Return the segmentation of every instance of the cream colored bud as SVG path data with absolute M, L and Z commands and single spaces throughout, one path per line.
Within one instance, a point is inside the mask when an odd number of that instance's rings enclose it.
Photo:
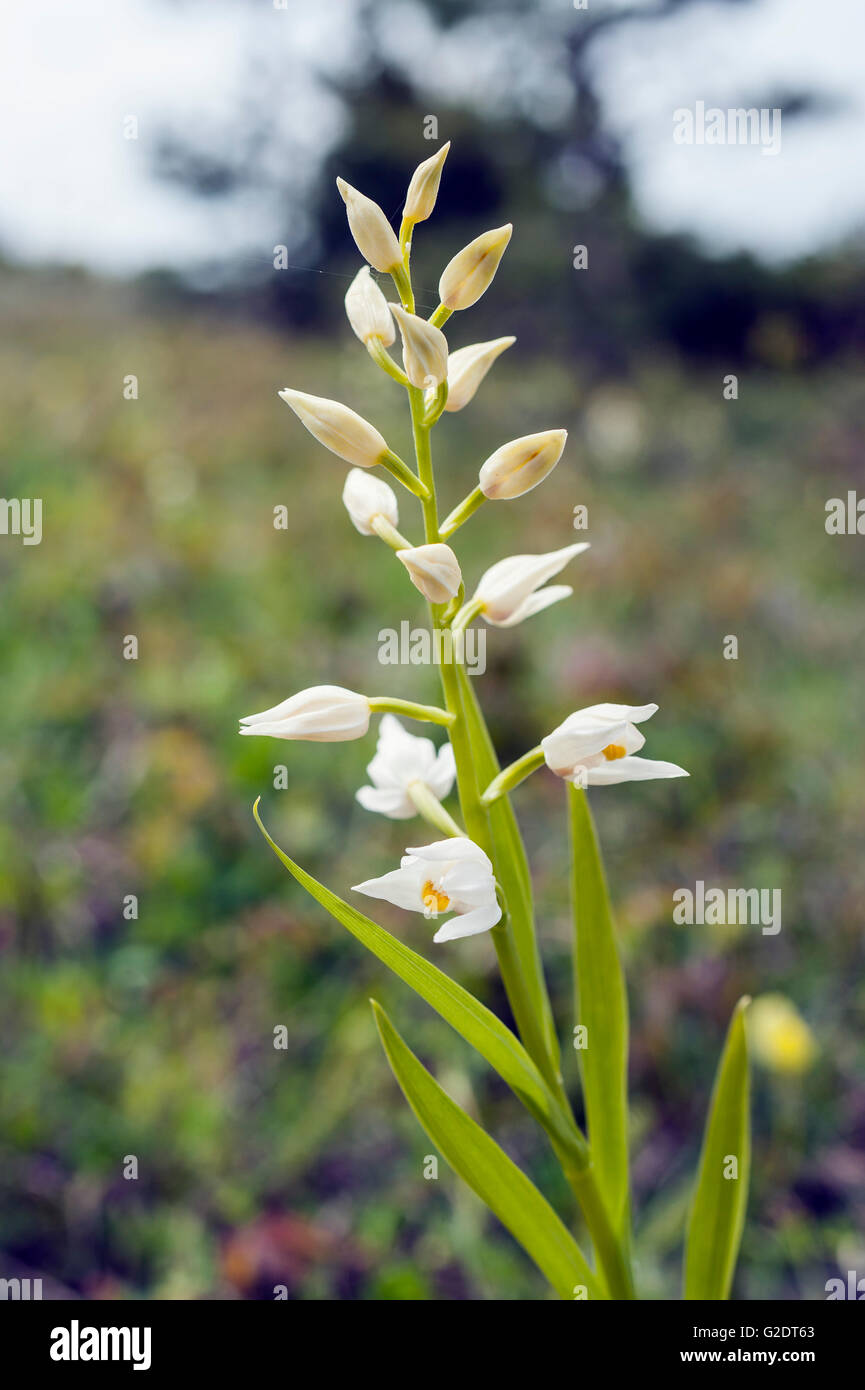
M 414 172 L 409 186 L 403 211 L 403 218 L 413 223 L 421 222 L 429 218 L 434 208 L 437 197 L 442 169 L 450 147 L 450 140 L 432 156 L 420 164 Z
M 396 556 L 405 566 L 416 588 L 432 603 L 444 603 L 457 594 L 462 582 L 460 567 L 453 550 L 445 544 L 435 543 L 397 551 Z
M 512 224 L 507 224 L 502 227 L 485 232 L 461 250 L 448 264 L 442 274 L 439 284 L 439 295 L 442 304 L 452 310 L 467 309 L 479 299 L 491 283 L 512 234 Z
M 382 516 L 395 528 L 398 524 L 399 518 L 397 497 L 387 483 L 375 475 L 355 467 L 348 473 L 343 491 L 342 500 L 356 529 L 363 535 L 375 535 L 372 522 L 376 516 Z
M 468 346 L 451 353 L 448 362 L 448 394 L 445 410 L 451 412 L 459 411 L 470 402 L 497 357 L 516 341 L 515 337 L 509 336 L 487 342 Z
M 403 360 L 406 373 L 412 385 L 421 389 L 437 386 L 446 379 L 448 371 L 448 348 L 447 341 L 442 331 L 422 318 L 407 311 L 397 304 L 391 303 L 389 307 L 399 326 L 403 345 Z
M 389 452 L 387 443 L 378 431 L 358 414 L 340 403 L 286 388 L 278 393 L 317 440 L 342 459 L 358 467 L 369 468 L 381 461 L 383 455 Z
M 395 337 L 395 327 L 384 295 L 372 276 L 368 265 L 364 265 L 353 280 L 345 296 L 345 309 L 352 329 L 361 342 L 365 344 L 372 338 L 379 338 L 384 346 L 392 345 Z
M 368 730 L 371 712 L 369 701 L 365 696 L 341 687 L 324 685 L 314 687 L 301 691 L 268 710 L 242 719 L 240 733 L 249 736 L 269 736 L 283 739 L 327 742 L 346 741 L 363 736 Z
M 350 230 L 358 248 L 366 261 L 380 272 L 389 273 L 402 264 L 403 259 L 398 239 L 380 206 L 342 179 L 337 177 L 337 186 L 346 206 Z
M 479 478 L 481 491 L 489 499 L 510 499 L 518 497 L 533 489 L 550 473 L 560 459 L 567 437 L 567 431 L 559 429 L 522 437 L 506 444 L 493 453 L 481 467 Z

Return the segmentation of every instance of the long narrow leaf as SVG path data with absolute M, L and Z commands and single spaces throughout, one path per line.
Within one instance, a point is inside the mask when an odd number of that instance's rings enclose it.
M 256 800 L 254 815 L 260 830 L 278 858 L 302 887 L 369 950 L 442 1016 L 499 1074 L 540 1122 L 566 1145 L 573 1142 L 573 1128 L 562 1124 L 556 1106 L 538 1069 L 520 1042 L 501 1020 L 470 993 L 383 928 L 322 885 L 286 855 L 272 839 L 261 820 Z
M 448 1096 L 400 1037 L 382 1008 L 371 1000 L 380 1037 L 395 1076 L 419 1122 L 447 1162 L 478 1195 L 527 1252 L 563 1299 L 572 1299 L 577 1285 L 585 1286 L 589 1298 L 600 1297 L 596 1280 L 580 1249 L 542 1194 L 485 1131 Z
M 736 1005 L 716 1076 L 703 1143 L 696 1189 L 688 1224 L 685 1255 L 684 1296 L 686 1300 L 726 1300 L 729 1296 L 744 1224 L 750 1169 L 749 1073 L 745 1013 L 749 1000 L 746 996 Z
M 561 1055 L 536 937 L 531 880 L 527 857 L 516 817 L 508 797 L 502 796 L 489 809 L 490 830 L 493 838 L 496 867 L 507 900 L 517 950 L 537 1017 L 542 1019 L 547 1048 L 556 1070 L 560 1067 Z M 482 788 L 492 781 L 499 771 L 498 760 L 469 677 L 463 666 L 457 665 L 457 671 L 463 708 L 475 754 Z
M 585 791 L 569 784 L 568 793 L 572 856 L 572 887 L 574 918 L 575 1022 L 586 1029 L 585 1046 L 577 1049 L 582 1081 L 589 1140 L 596 1177 L 617 1233 L 626 1235 L 629 1222 L 628 1187 L 627 1074 L 628 1032 L 627 998 L 597 839 Z

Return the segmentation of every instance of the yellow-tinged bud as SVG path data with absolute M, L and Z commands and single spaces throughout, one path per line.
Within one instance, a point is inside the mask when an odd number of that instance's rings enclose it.
M 390 453 L 387 443 L 378 431 L 357 413 L 340 403 L 286 388 L 278 393 L 290 407 L 313 436 L 327 448 L 346 461 L 358 467 L 371 468 L 382 460 L 382 456 Z
M 448 264 L 442 274 L 439 284 L 439 295 L 442 304 L 451 311 L 466 309 L 479 299 L 491 283 L 512 234 L 512 223 L 501 227 L 485 232 L 462 249 Z
M 397 237 L 380 206 L 342 179 L 337 177 L 337 186 L 346 206 L 350 230 L 358 248 L 366 261 L 380 272 L 389 273 L 402 264 L 402 254 Z
M 451 412 L 460 410 L 471 401 L 496 358 L 516 341 L 515 337 L 509 336 L 459 349 L 450 354 L 448 362 L 448 394 L 445 410 Z
M 410 182 L 403 211 L 403 219 L 414 224 L 428 219 L 433 211 L 437 197 L 442 169 L 450 147 L 449 140 L 433 155 L 417 167 Z
M 422 389 L 437 386 L 446 379 L 448 371 L 448 348 L 447 341 L 442 331 L 422 318 L 407 311 L 397 304 L 393 303 L 388 306 L 398 324 L 402 338 L 404 368 L 411 384 Z
M 395 336 L 395 327 L 384 295 L 372 276 L 368 265 L 364 265 L 353 280 L 345 296 L 345 310 L 351 326 L 358 339 L 365 344 L 372 338 L 379 338 L 385 347 L 393 343 Z
M 560 459 L 567 437 L 567 431 L 559 429 L 522 437 L 503 446 L 487 459 L 480 469 L 479 480 L 481 491 L 489 499 L 511 499 L 523 495 L 539 484 L 552 470 Z
M 462 580 L 459 563 L 452 549 L 444 543 L 434 543 L 397 551 L 396 556 L 404 564 L 415 586 L 430 602 L 438 604 L 446 602 L 458 593 Z

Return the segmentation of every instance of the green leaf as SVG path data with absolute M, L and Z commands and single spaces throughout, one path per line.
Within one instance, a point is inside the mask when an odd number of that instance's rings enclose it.
M 685 1255 L 684 1296 L 686 1300 L 726 1300 L 729 1296 L 744 1224 L 748 1194 L 750 1158 L 749 1073 L 745 1015 L 750 999 L 744 996 L 735 1008 L 715 1080 L 701 1155 L 696 1189 L 688 1223 Z M 730 1160 L 736 1159 L 737 1176 L 730 1176 Z
M 261 832 L 277 856 L 301 886 L 366 947 L 428 1003 L 468 1042 L 480 1053 L 552 1136 L 572 1153 L 581 1140 L 579 1132 L 564 1119 L 537 1067 L 520 1042 L 501 1020 L 470 993 L 379 925 L 322 885 L 286 855 L 273 840 L 261 821 L 256 800 L 254 815 Z
M 380 1037 L 395 1076 L 419 1122 L 447 1162 L 492 1211 L 528 1253 L 563 1299 L 573 1299 L 575 1286 L 584 1285 L 589 1298 L 601 1297 L 595 1278 L 580 1249 L 542 1194 L 485 1131 L 454 1102 L 408 1048 L 378 1003 L 371 1000 Z
M 548 1053 L 557 1072 L 560 1068 L 561 1055 L 535 932 L 532 887 L 528 861 L 516 817 L 508 796 L 502 796 L 487 809 L 493 842 L 496 870 L 506 897 L 517 951 L 536 1017 L 543 1021 L 543 1033 Z M 461 700 L 474 753 L 481 787 L 487 786 L 499 772 L 499 763 L 470 679 L 462 665 L 457 666 Z
M 574 915 L 575 1023 L 586 1027 L 586 1046 L 577 1049 L 581 1074 L 589 1142 L 597 1180 L 618 1235 L 625 1236 L 629 1225 L 627 1075 L 628 1037 L 627 999 L 599 847 L 585 791 L 568 784 L 568 794 L 572 857 L 572 890 Z

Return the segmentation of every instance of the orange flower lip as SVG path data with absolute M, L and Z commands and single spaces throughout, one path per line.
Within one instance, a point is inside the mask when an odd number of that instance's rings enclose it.
M 448 896 L 436 888 L 431 880 L 427 880 L 423 886 L 422 893 L 422 899 L 426 915 L 434 915 L 447 910 L 450 904 L 450 900 Z
M 617 744 L 610 744 L 603 748 L 602 751 L 604 758 L 609 761 L 617 760 L 626 757 L 626 750 L 624 746 Z

